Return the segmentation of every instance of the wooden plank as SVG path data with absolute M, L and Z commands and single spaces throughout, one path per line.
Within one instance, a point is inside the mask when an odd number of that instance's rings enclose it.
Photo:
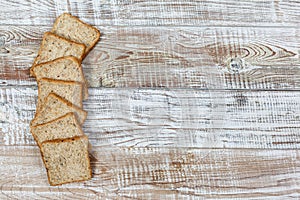
M 200 1 L 188 0 L 182 0 L 162 1 L 158 2 L 154 0 L 149 1 L 143 0 L 125 0 L 115 1 L 111 0 L 93 1 L 45 1 L 47 0 L 35 1 L 25 0 L 21 3 L 10 0 L 1 2 L 0 24 L 13 25 L 47 25 L 52 24 L 54 19 L 60 14 L 64 12 L 70 12 L 90 23 L 98 25 L 144 26 L 241 26 L 273 26 L 281 27 L 292 26 L 296 27 L 299 26 L 300 10 L 300 5 L 298 1 L 256 0 L 249 1 L 221 0 Z
M 53 187 L 49 186 L 46 173 L 40 153 L 38 146 L 29 147 L 15 146 L 2 147 L 1 150 L 4 150 L 0 154 L 0 175 L 5 178 L 0 178 L 0 198 L 3 199 L 51 199 L 74 199 L 75 196 L 81 199 L 85 198 L 94 199 L 103 199 L 107 198 L 104 192 L 104 188 L 100 188 L 92 190 L 79 186 L 83 184 L 71 184 L 67 186 Z
M 145 147 L 149 146 L 160 147 L 192 147 L 215 148 L 262 148 L 281 149 L 300 148 L 299 132 L 300 128 L 300 91 L 206 91 L 181 89 L 120 89 L 98 88 L 100 89 L 89 89 L 90 97 L 84 104 L 84 109 L 88 111 L 88 117 L 84 125 L 84 131 L 89 137 L 93 146 L 111 145 L 132 147 L 131 146 Z M 29 122 L 34 117 L 37 94 L 36 88 L 16 87 L 0 87 L 0 122 L 0 144 L 9 145 L 36 145 L 29 131 Z
M 130 199 L 238 199 L 295 199 L 300 198 L 300 167 L 299 150 L 274 150 L 232 149 L 202 149 L 162 148 L 128 148 L 106 147 L 93 147 L 91 153 L 93 173 L 92 180 L 82 183 L 76 183 L 55 187 L 50 187 L 47 182 L 46 173 L 40 155 L 38 147 L 10 146 L 0 146 L 0 174 L 6 178 L 0 179 L 1 190 L 0 199 L 30 199 L 50 198 L 55 199 L 71 199 L 75 197 L 79 199 Z
M 37 1 L 25 0 L 21 2 L 0 0 L 0 178 L 0 199 L 163 199 L 258 199 L 263 200 L 300 199 L 300 140 L 299 136 L 300 124 L 300 1 L 256 0 L 247 1 L 221 0 L 167 0 L 161 1 L 149 0 L 107 0 L 95 1 L 77 0 L 51 1 L 41 0 Z M 100 29 L 102 34 L 100 42 L 84 61 L 83 66 L 90 88 L 90 97 L 83 105 L 89 114 L 83 128 L 91 143 L 90 155 L 93 171 L 93 180 L 81 183 L 74 183 L 50 188 L 38 148 L 29 132 L 29 122 L 34 117 L 37 94 L 36 81 L 29 77 L 29 68 L 36 54 L 44 32 L 50 30 L 55 18 L 63 12 L 70 12 Z
M 90 86 L 95 87 L 103 86 L 108 87 L 157 87 L 180 88 L 221 89 L 265 89 L 269 90 L 288 89 L 300 89 L 300 53 L 299 49 L 300 43 L 299 28 L 206 28 L 184 27 L 106 27 L 98 26 L 103 33 L 101 40 L 96 47 L 83 62 L 84 70 Z M 36 85 L 35 81 L 29 77 L 28 69 L 31 65 L 39 47 L 41 40 L 42 34 L 51 27 L 15 26 L 0 26 L 0 54 L 2 58 L 0 62 L 0 85 Z

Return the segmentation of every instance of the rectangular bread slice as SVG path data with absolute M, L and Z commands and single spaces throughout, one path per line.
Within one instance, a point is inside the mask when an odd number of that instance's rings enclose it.
M 58 58 L 52 61 L 47 62 L 33 66 L 32 70 L 35 75 L 36 80 L 38 81 L 43 78 L 46 78 L 58 80 L 72 81 L 81 82 L 83 85 L 83 99 L 86 100 L 88 96 L 88 90 L 85 78 L 82 70 L 81 63 L 75 57 L 71 56 L 68 56 L 64 57 Z
M 38 96 L 37 107 L 36 112 L 39 112 L 46 98 L 51 92 L 56 94 L 70 102 L 76 106 L 82 108 L 82 84 L 78 82 L 70 81 L 55 80 L 46 78 L 45 78 L 38 80 Z
M 46 99 L 44 104 L 39 112 L 36 112 L 35 118 L 31 121 L 30 126 L 35 126 L 49 122 L 66 114 L 70 112 L 74 112 L 76 116 L 79 123 L 81 124 L 85 121 L 87 114 L 87 112 L 74 105 L 61 97 L 54 93 L 50 93 Z
M 51 61 L 57 58 L 66 56 L 70 56 L 70 55 L 75 57 L 81 62 L 85 53 L 85 45 L 80 43 L 75 42 L 56 35 L 50 32 L 46 32 L 44 35 L 38 54 L 34 61 L 34 62 L 32 66 L 34 66 L 38 64 L 46 62 Z M 33 72 L 31 66 L 30 73 L 33 76 L 35 76 Z
M 100 38 L 100 34 L 99 30 L 92 26 L 86 23 L 85 23 L 76 17 L 68 13 L 64 13 L 57 18 L 51 31 L 52 32 L 60 36 L 79 43 L 83 43 L 86 47 L 86 54 L 92 49 Z
M 49 184 L 53 186 L 67 183 L 83 181 L 88 180 L 92 177 L 92 173 L 89 156 L 88 149 L 88 138 L 85 136 L 77 136 L 70 138 L 61 140 L 61 139 L 46 141 L 41 144 L 41 150 L 42 156 L 47 172 Z
M 39 146 L 40 147 L 41 147 L 41 143 L 45 141 L 57 139 L 64 139 L 76 136 L 80 136 L 84 135 L 84 134 L 79 123 L 76 118 L 75 114 L 71 112 L 63 116 L 49 122 L 35 126 L 36 127 L 30 127 L 30 130 L 35 140 Z

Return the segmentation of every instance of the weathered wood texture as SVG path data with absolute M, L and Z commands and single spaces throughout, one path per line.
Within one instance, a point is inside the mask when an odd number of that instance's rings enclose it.
M 209 1 L 189 0 L 171 0 L 159 1 L 153 0 L 149 1 L 145 0 L 122 0 L 118 1 L 114 0 L 89 1 L 85 0 L 55 1 L 50 1 L 46 0 L 36 1 L 24 0 L 22 3 L 11 0 L 1 0 L 0 24 L 17 25 L 50 25 L 58 15 L 64 12 L 71 12 L 87 22 L 97 25 L 103 25 L 142 26 L 266 26 L 270 27 L 275 26 L 291 26 L 295 27 L 299 25 L 300 11 L 300 5 L 299 1 L 257 0 L 243 0 L 239 1 L 231 0 L 213 0 Z
M 84 70 L 90 86 L 95 87 L 101 86 L 110 87 L 166 87 L 171 88 L 196 87 L 202 89 L 300 89 L 300 36 L 300 28 L 244 28 L 240 27 L 224 28 L 166 27 L 99 27 L 103 34 L 101 40 L 96 47 L 83 62 Z M 46 31 L 50 30 L 50 27 L 19 26 L 0 26 L 0 53 L 2 57 L 0 65 L 0 84 L 5 85 L 13 85 L 17 84 L 28 85 L 37 84 L 29 75 L 28 70 L 37 54 L 42 35 Z
M 153 146 L 158 147 L 194 147 L 217 148 L 268 148 L 281 149 L 300 148 L 299 130 L 300 126 L 300 93 L 291 91 L 268 92 L 264 91 L 207 91 L 182 89 L 172 90 L 166 89 L 162 90 L 146 89 L 110 89 L 90 89 L 90 97 L 84 104 L 84 109 L 88 111 L 88 117 L 84 125 L 84 131 L 88 135 L 93 146 L 112 145 L 116 146 L 143 147 Z M 1 115 L 0 144 L 9 145 L 30 145 L 35 144 L 33 139 L 29 132 L 29 122 L 34 117 L 37 94 L 36 89 L 21 87 L 10 87 L 0 89 Z
M 77 183 L 56 187 L 49 187 L 39 151 L 37 147 L 0 146 L 0 158 L 1 168 L 0 175 L 5 178 L 0 180 L 0 199 L 43 199 L 47 198 L 54 199 L 88 199 L 188 199 L 270 199 L 275 200 L 300 198 L 299 190 L 300 178 L 300 167 L 299 150 L 245 150 L 207 149 L 157 148 L 138 148 L 94 147 L 91 153 L 93 170 L 93 179 L 84 183 Z
M 249 1 L 217 0 L 196 1 L 190 0 L 162 0 L 158 1 L 134 0 L 103 0 L 99 1 L 77 0 L 25 1 L 0 0 L 0 199 L 126 199 L 185 199 L 256 199 L 265 200 L 300 199 L 300 136 L 300 2 L 285 0 L 253 0 Z M 100 41 L 83 62 L 84 71 L 90 87 L 90 98 L 83 104 L 89 115 L 83 128 L 90 139 L 93 177 L 90 181 L 54 187 L 49 186 L 38 148 L 29 132 L 29 122 L 34 117 L 37 94 L 35 79 L 29 77 L 29 68 L 37 52 L 43 33 L 50 30 L 55 18 L 63 12 L 70 12 L 100 29 L 102 35 Z

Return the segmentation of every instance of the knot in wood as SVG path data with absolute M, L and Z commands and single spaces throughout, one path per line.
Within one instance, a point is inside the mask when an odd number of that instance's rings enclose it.
M 245 64 L 243 60 L 244 59 L 238 58 L 233 58 L 229 59 L 227 63 L 228 63 L 227 66 L 229 71 L 233 73 L 236 73 L 241 72 L 239 71 L 245 68 Z

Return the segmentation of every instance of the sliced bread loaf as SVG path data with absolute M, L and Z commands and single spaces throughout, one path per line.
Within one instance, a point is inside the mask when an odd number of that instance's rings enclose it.
M 100 38 L 100 32 L 94 27 L 80 20 L 76 17 L 68 13 L 64 13 L 57 18 L 55 22 L 51 32 L 52 32 L 60 36 L 79 43 L 83 43 L 86 47 L 86 53 L 90 51 L 95 45 Z
M 79 136 L 84 135 L 79 123 L 76 118 L 74 113 L 70 112 L 63 116 L 51 121 L 44 124 L 41 124 L 34 127 L 31 127 L 31 132 L 38 145 L 41 146 L 41 143 L 45 141 L 57 139 L 64 139 L 76 136 Z
M 88 95 L 88 90 L 85 78 L 82 69 L 81 65 L 77 59 L 75 57 L 71 56 L 65 56 L 67 57 L 63 57 L 55 59 L 55 60 L 40 64 L 37 65 L 32 68 L 33 72 L 35 75 L 36 80 L 38 81 L 43 78 L 48 78 L 58 80 L 72 81 L 81 82 L 83 85 L 83 100 L 87 99 Z
M 85 136 L 77 136 L 75 137 L 61 140 L 61 139 L 46 141 L 41 144 L 41 151 L 43 159 L 47 172 L 49 182 L 51 186 L 64 184 L 66 183 L 82 181 L 90 179 L 92 175 L 89 156 L 88 151 L 88 138 Z
M 56 93 L 56 94 L 70 102 L 76 106 L 82 108 L 82 84 L 78 82 L 70 81 L 55 80 L 46 78 L 45 78 L 38 80 L 38 96 L 37 107 L 36 112 L 39 112 L 46 98 L 49 94 L 50 93 Z
M 81 124 L 85 121 L 87 114 L 87 112 L 74 105 L 61 97 L 54 93 L 50 93 L 46 99 L 44 104 L 39 112 L 36 112 L 35 118 L 31 121 L 30 126 L 35 126 L 49 122 L 66 114 L 70 112 L 74 112 L 76 116 L 79 123 Z
M 70 55 L 75 57 L 81 62 L 85 53 L 85 45 L 80 43 L 74 42 L 49 32 L 46 32 L 44 35 L 38 54 L 38 56 L 36 57 L 32 66 L 34 66 L 38 64 L 46 62 L 51 61 L 57 58 L 66 56 L 70 56 Z M 31 66 L 30 72 L 33 77 L 34 75 L 33 71 Z

